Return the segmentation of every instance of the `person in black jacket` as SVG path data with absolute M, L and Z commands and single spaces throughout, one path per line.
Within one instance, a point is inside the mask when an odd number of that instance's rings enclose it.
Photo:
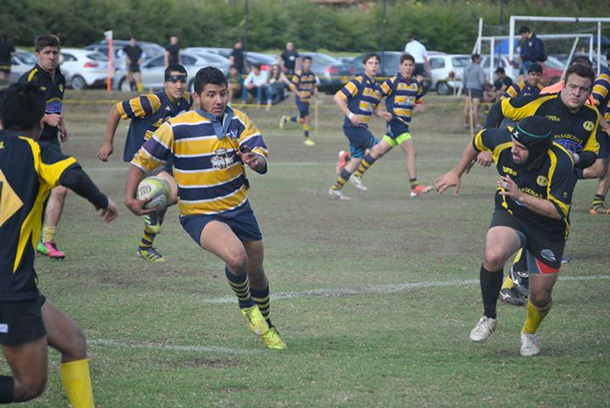
M 543 62 L 547 59 L 544 43 L 527 26 L 522 26 L 519 31 L 522 39 L 520 56 L 522 63 L 522 73 L 524 76 L 528 72 L 528 68 L 532 63 Z

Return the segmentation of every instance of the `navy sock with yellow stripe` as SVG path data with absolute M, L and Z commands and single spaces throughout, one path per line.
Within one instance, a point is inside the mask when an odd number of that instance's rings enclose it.
M 270 309 L 270 295 L 269 286 L 267 286 L 261 290 L 257 290 L 250 287 L 250 293 L 253 300 L 257 305 L 261 313 L 268 323 L 269 327 L 273 327 L 273 326 L 269 317 Z
M 349 179 L 351 175 L 351 173 L 345 169 L 343 169 L 334 184 L 331 188 L 334 190 L 340 190 L 345 184 Z
M 243 309 L 254 306 L 255 304 L 250 294 L 250 290 L 247 272 L 242 275 L 236 275 L 231 272 L 226 266 L 225 269 L 225 273 L 231 287 L 238 299 L 239 307 Z
M 310 125 L 306 125 L 304 123 L 303 127 L 304 135 L 307 139 L 309 137 Z
M 594 198 L 592 203 L 592 207 L 598 207 L 603 205 L 605 201 L 605 195 L 596 194 Z
M 354 172 L 354 176 L 358 177 L 362 177 L 363 174 L 373 165 L 376 160 L 376 158 L 375 158 L 369 154 L 367 154 L 362 160 L 359 167 L 355 173 Z

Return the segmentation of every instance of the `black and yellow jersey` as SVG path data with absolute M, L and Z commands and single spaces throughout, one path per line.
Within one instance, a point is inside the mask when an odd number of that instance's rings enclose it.
M 314 93 L 315 88 L 318 80 L 315 74 L 310 71 L 306 72 L 299 70 L 290 78 L 291 83 L 295 85 L 297 90 L 296 99 L 297 103 L 302 102 L 307 103 L 311 101 L 311 97 Z M 301 97 L 300 93 L 305 94 Z
M 545 217 L 531 210 L 512 198 L 500 194 L 501 188 L 496 191 L 495 198 L 495 207 L 521 219 L 529 223 L 541 232 L 554 237 L 567 239 L 569 231 L 569 215 L 575 180 L 573 173 L 574 164 L 572 156 L 565 148 L 555 141 L 538 166 L 530 168 L 515 163 L 512 156 L 511 149 L 513 144 L 510 129 L 484 129 L 477 134 L 473 141 L 474 148 L 478 151 L 488 151 L 492 153 L 498 172 L 501 176 L 510 176 L 523 192 L 533 196 L 551 201 L 561 216 L 561 220 Z
M 30 82 L 39 85 L 45 94 L 46 104 L 45 114 L 62 114 L 64 92 L 65 88 L 65 78 L 58 68 L 55 71 L 53 80 L 51 74 L 43 69 L 37 63 L 32 69 L 21 76 L 19 82 L 25 83 Z M 54 127 L 45 123 L 43 131 L 40 137 L 39 141 L 58 143 L 59 131 L 59 127 Z
M 581 159 L 581 167 L 587 167 L 594 163 L 599 153 L 599 144 L 596 137 L 599 121 L 599 114 L 596 108 L 585 105 L 575 113 L 571 113 L 567 106 L 561 100 L 560 93 L 555 94 L 533 95 L 501 100 L 501 112 L 504 117 L 514 121 L 520 121 L 528 117 L 536 115 L 545 117 L 550 120 L 554 136 L 554 141 L 560 144 L 570 152 L 579 154 Z
M 38 242 L 42 223 L 43 205 L 51 190 L 59 184 L 60 177 L 69 169 L 79 166 L 74 158 L 64 156 L 47 144 L 40 145 L 31 139 L 22 136 L 12 130 L 0 130 L 0 292 L 0 301 L 15 301 L 38 297 L 37 279 L 34 267 L 35 248 Z
M 610 120 L 610 71 L 606 70 L 605 72 L 599 75 L 595 82 L 592 95 L 594 99 L 594 104 L 598 109 L 606 121 Z
M 532 95 L 536 95 L 540 94 L 540 93 L 543 88 L 543 86 L 539 84 L 536 86 L 532 86 L 526 81 L 520 81 L 517 83 L 513 83 L 509 86 L 501 97 L 501 99 L 511 98 L 519 96 Z

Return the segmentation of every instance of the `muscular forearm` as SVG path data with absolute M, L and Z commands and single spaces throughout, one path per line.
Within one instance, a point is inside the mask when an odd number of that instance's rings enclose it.
M 114 139 L 115 133 L 121 118 L 115 104 L 112 108 L 109 116 L 105 135 L 104 142 L 112 145 Z
M 136 194 L 137 188 L 141 180 L 143 179 L 145 175 L 144 171 L 133 165 L 130 165 L 129 171 L 126 179 L 125 196 L 125 201 L 126 203 L 136 198 Z
M 60 178 L 60 184 L 72 190 L 89 201 L 98 209 L 103 209 L 108 207 L 108 199 L 105 194 L 102 193 L 85 172 L 78 166 L 66 171 Z
M 464 151 L 460 160 L 457 164 L 452 171 L 456 173 L 460 176 L 468 169 L 473 160 L 475 160 L 479 152 L 473 147 L 472 142 L 469 142 Z
M 535 212 L 540 215 L 550 218 L 559 220 L 563 218 L 555 206 L 551 201 L 533 196 L 523 192 L 515 199 L 520 203 L 530 210 Z

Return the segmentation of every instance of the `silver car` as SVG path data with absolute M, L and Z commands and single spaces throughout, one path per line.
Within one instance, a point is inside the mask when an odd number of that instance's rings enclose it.
M 17 55 L 11 57 L 11 72 L 8 80 L 12 83 L 17 82 L 21 76 L 32 68 L 37 62 L 36 56 L 32 53 L 21 49 L 16 49 Z

